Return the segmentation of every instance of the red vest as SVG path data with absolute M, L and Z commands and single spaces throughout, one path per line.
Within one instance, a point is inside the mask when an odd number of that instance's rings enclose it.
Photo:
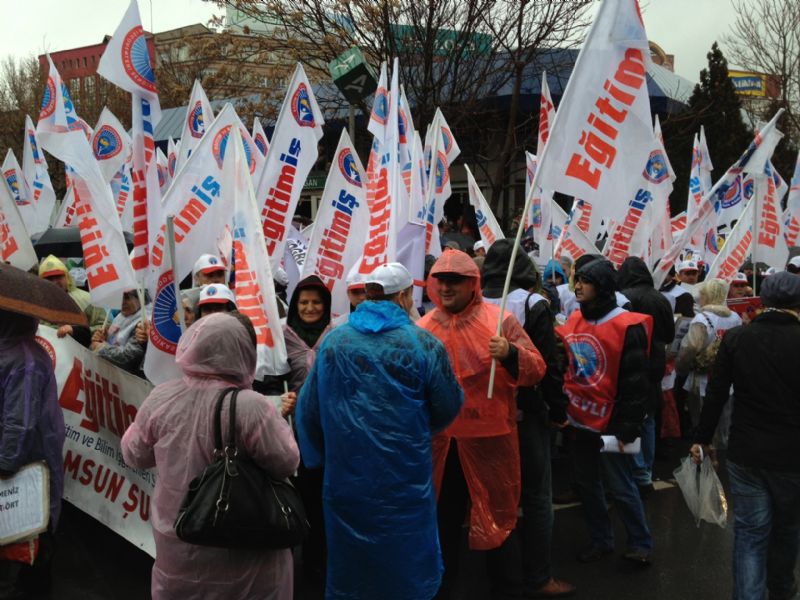
M 647 332 L 648 352 L 652 328 L 652 316 L 624 311 L 600 324 L 593 324 L 584 319 L 579 309 L 573 313 L 565 324 L 557 329 L 568 355 L 569 364 L 564 379 L 564 389 L 569 399 L 568 414 L 571 420 L 580 426 L 599 432 L 605 432 L 611 417 L 617 394 L 620 364 L 626 332 L 629 326 L 643 324 Z

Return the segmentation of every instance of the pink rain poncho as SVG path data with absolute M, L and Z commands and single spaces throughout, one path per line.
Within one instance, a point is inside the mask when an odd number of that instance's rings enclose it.
M 173 524 L 189 483 L 212 461 L 214 404 L 221 390 L 233 386 L 241 388 L 237 402 L 237 446 L 274 477 L 286 478 L 298 467 L 299 453 L 290 428 L 270 402 L 258 393 L 248 390 L 254 378 L 256 358 L 255 346 L 244 326 L 229 314 L 220 313 L 207 316 L 195 323 L 180 340 L 176 356 L 184 378 L 158 385 L 146 399 L 121 443 L 125 462 L 137 468 L 158 468 L 158 478 L 152 503 L 152 523 L 157 555 L 152 574 L 152 598 L 157 599 L 226 599 L 291 600 L 293 593 L 292 559 L 290 550 L 255 550 L 213 548 L 183 543 L 174 533 Z M 228 399 L 223 405 L 222 428 L 227 431 Z

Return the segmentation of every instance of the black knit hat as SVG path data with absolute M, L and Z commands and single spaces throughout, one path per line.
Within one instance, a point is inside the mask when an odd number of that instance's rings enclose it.
M 800 275 L 790 273 L 784 271 L 771 276 L 765 279 L 760 291 L 761 302 L 764 306 L 776 308 L 795 308 L 800 307 Z

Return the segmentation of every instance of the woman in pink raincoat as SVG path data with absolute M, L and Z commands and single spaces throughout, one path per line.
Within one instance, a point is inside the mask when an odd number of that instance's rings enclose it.
M 187 544 L 177 538 L 172 525 L 190 482 L 213 460 L 213 405 L 221 390 L 233 386 L 240 388 L 236 413 L 237 443 L 240 449 L 275 478 L 286 478 L 298 467 L 299 452 L 290 428 L 267 399 L 250 389 L 254 377 L 256 361 L 255 336 L 233 315 L 220 313 L 208 316 L 195 323 L 181 339 L 175 356 L 184 378 L 157 386 L 143 403 L 133 423 L 122 438 L 122 449 L 126 463 L 137 468 L 158 468 L 158 478 L 152 505 L 152 523 L 157 553 L 152 575 L 152 595 L 153 599 L 226 599 L 291 600 L 294 591 L 291 550 L 261 550 L 216 548 Z M 227 431 L 227 400 L 222 413 L 222 428 Z

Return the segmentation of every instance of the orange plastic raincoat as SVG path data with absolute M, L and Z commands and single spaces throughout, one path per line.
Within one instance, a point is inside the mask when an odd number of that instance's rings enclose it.
M 416 324 L 428 330 L 443 342 L 447 350 L 457 378 L 465 393 L 464 406 L 455 421 L 433 439 L 434 484 L 439 492 L 447 456 L 453 438 L 458 441 L 457 448 L 471 500 L 469 542 L 471 549 L 486 550 L 499 547 L 515 528 L 521 487 L 518 442 L 516 427 L 516 387 L 536 385 L 543 377 L 547 369 L 544 360 L 514 316 L 506 311 L 503 318 L 502 335 L 517 348 L 519 364 L 517 380 L 499 363 L 496 370 L 493 398 L 488 400 L 487 394 L 491 363 L 488 347 L 489 340 L 495 333 L 500 313 L 499 307 L 483 301 L 480 284 L 480 273 L 474 261 L 463 252 L 448 249 L 433 266 L 427 282 L 428 295 L 437 306 Z M 473 301 L 460 313 L 450 313 L 443 309 L 438 292 L 438 281 L 433 275 L 446 272 L 457 273 L 471 278 L 474 283 Z

